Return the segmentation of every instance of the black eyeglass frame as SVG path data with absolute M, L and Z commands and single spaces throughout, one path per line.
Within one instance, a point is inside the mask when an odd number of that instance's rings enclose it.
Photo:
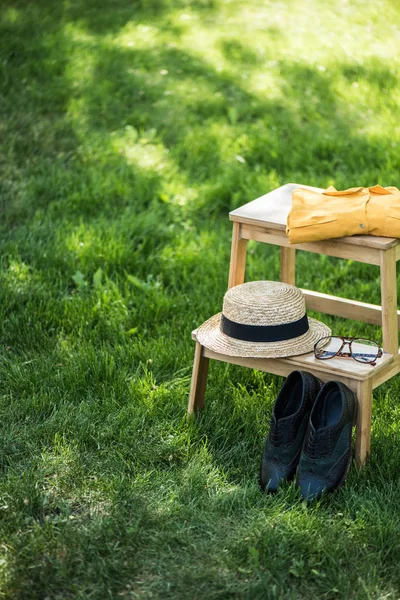
M 383 357 L 383 349 L 378 343 L 373 340 L 366 338 L 354 337 L 332 336 L 326 336 L 321 338 L 315 343 L 314 348 L 314 354 L 317 359 L 322 360 L 329 360 L 336 357 L 345 358 L 351 358 L 356 361 L 362 364 L 369 364 L 375 367 L 377 359 Z M 377 350 L 377 354 L 371 361 L 361 360 L 357 359 L 353 353 L 352 348 L 352 342 L 356 340 L 362 343 L 363 341 L 371 343 L 376 344 Z M 323 339 L 331 340 L 332 338 L 342 340 L 342 344 L 338 351 L 331 356 L 323 357 L 317 355 L 317 347 Z M 349 346 L 349 352 L 342 352 L 343 349 L 346 344 Z

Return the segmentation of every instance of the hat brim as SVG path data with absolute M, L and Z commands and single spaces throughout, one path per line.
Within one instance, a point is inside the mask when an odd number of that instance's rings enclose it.
M 196 333 L 196 337 L 200 344 L 215 352 L 229 356 L 259 358 L 280 358 L 293 356 L 308 353 L 313 351 L 315 343 L 322 337 L 331 335 L 331 331 L 329 327 L 314 318 L 308 317 L 309 329 L 306 333 L 298 337 L 287 340 L 276 342 L 249 342 L 230 337 L 223 333 L 220 328 L 221 317 L 222 313 L 218 313 L 209 319 L 199 327 Z

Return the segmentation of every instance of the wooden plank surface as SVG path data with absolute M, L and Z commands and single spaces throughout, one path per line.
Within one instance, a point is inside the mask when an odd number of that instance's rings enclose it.
M 365 463 L 370 451 L 371 426 L 372 408 L 372 383 L 370 379 L 369 381 L 358 382 L 357 392 L 356 392 L 358 407 L 356 429 L 356 439 L 355 456 L 357 465 L 360 467 Z
M 308 309 L 323 313 L 372 324 L 375 325 L 382 325 L 382 307 L 377 305 L 357 301 L 303 289 L 306 300 L 306 305 Z M 400 329 L 400 311 L 397 311 L 397 318 L 398 326 Z
M 191 385 L 188 404 L 188 414 L 194 413 L 196 409 L 203 408 L 208 373 L 209 359 L 204 356 L 202 347 L 199 342 L 196 342 L 195 352 L 192 373 Z
M 335 358 L 325 361 L 316 359 L 313 353 L 309 353 L 292 357 L 284 358 L 253 358 L 233 357 L 215 352 L 207 348 L 203 348 L 204 356 L 216 360 L 247 367 L 284 376 L 286 376 L 292 371 L 298 369 L 309 371 L 313 373 L 325 381 L 336 378 L 363 381 L 374 377 L 379 374 L 381 376 L 380 383 L 386 380 L 384 377 L 384 371 L 390 372 L 393 377 L 393 371 L 390 367 L 394 360 L 393 356 L 386 353 L 379 359 L 374 367 L 368 364 L 363 364 L 351 359 L 339 358 Z M 195 330 L 191 336 L 197 341 Z M 397 365 L 399 370 L 399 365 L 396 354 Z
M 300 187 L 320 192 L 324 189 L 295 183 L 288 183 L 230 212 L 229 216 L 232 221 L 237 221 L 244 224 L 265 226 L 277 231 L 285 231 L 287 218 L 289 212 L 292 204 L 292 191 Z M 390 238 L 365 235 L 360 236 L 348 236 L 339 238 L 342 244 L 380 249 L 387 249 L 399 244 L 399 240 L 395 238 Z
M 375 373 L 372 379 L 372 388 L 374 389 L 400 372 L 400 354 L 398 354 L 390 364 L 387 368 L 377 373 Z
M 324 241 L 313 242 L 291 245 L 284 231 L 260 226 L 244 224 L 241 227 L 241 234 L 242 238 L 275 245 L 322 254 L 339 258 L 343 258 L 374 265 L 380 265 L 381 260 L 380 255 L 380 250 L 373 247 L 361 247 L 346 243 L 350 238 L 344 238 L 332 239 Z
M 296 250 L 292 248 L 286 247 L 281 246 L 280 269 L 280 277 L 281 281 L 292 285 L 296 285 Z
M 380 271 L 381 279 L 381 293 L 382 315 L 382 330 L 383 344 L 386 350 L 393 354 L 397 353 L 399 345 L 398 340 L 397 296 L 396 259 L 396 249 L 393 248 L 387 251 L 381 251 L 381 267 Z
M 242 239 L 241 232 L 242 225 L 234 221 L 233 225 L 231 247 L 230 265 L 228 283 L 228 289 L 244 282 L 246 261 L 247 239 Z

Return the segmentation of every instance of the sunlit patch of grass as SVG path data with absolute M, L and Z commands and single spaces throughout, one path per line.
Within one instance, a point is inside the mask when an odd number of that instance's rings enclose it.
M 137 23 L 128 23 L 119 33 L 111 38 L 112 43 L 118 46 L 129 48 L 134 50 L 138 48 L 143 49 L 151 49 L 159 45 L 162 33 L 156 25 L 152 25 Z
M 8 281 L 11 282 L 15 285 L 19 286 L 23 285 L 24 286 L 29 285 L 30 273 L 28 265 L 23 262 L 20 262 L 16 260 L 10 260 L 8 267 Z
M 171 160 L 169 154 L 169 150 L 160 143 L 152 143 L 152 140 L 157 139 L 156 130 L 143 131 L 140 138 L 136 129 L 127 125 L 122 132 L 118 131 L 112 132 L 111 137 L 112 146 L 120 155 L 124 156 L 128 164 L 134 164 L 145 170 L 149 168 L 156 171 L 165 171 L 172 175 L 177 173 L 177 169 Z
M 3 11 L 1 19 L 6 23 L 12 24 L 12 25 L 16 24 L 21 17 L 21 11 L 15 7 L 8 7 Z

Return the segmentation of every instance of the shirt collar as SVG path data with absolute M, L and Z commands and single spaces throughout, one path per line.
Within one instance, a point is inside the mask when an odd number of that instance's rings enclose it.
M 392 192 L 385 188 L 379 185 L 375 185 L 375 186 L 369 188 L 369 189 L 372 193 L 384 195 L 392 194 Z
M 359 193 L 365 194 L 369 191 L 375 194 L 388 195 L 392 194 L 392 192 L 385 188 L 379 185 L 376 185 L 369 188 L 358 187 L 350 188 L 346 190 L 338 191 L 334 186 L 330 186 L 322 193 L 330 196 L 338 196 L 349 195 Z

